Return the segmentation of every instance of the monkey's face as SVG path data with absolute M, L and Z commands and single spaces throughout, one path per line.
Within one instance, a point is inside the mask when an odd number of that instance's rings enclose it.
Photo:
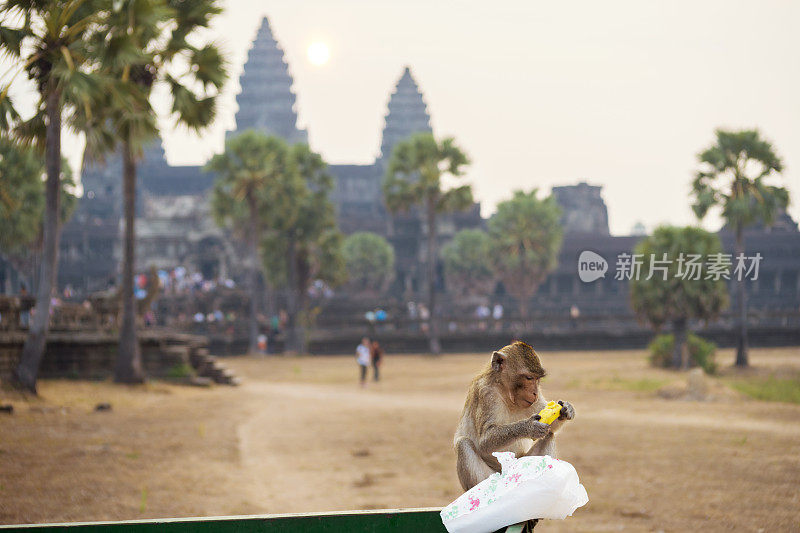
M 499 373 L 499 380 L 509 400 L 515 407 L 525 409 L 536 403 L 540 394 L 539 383 L 545 372 L 535 351 L 526 344 L 518 342 L 503 348 L 499 351 L 493 353 L 491 366 L 494 372 Z
M 534 404 L 538 400 L 539 394 L 539 378 L 531 373 L 522 371 L 518 373 L 513 379 L 512 391 L 513 403 L 520 408 L 527 408 Z

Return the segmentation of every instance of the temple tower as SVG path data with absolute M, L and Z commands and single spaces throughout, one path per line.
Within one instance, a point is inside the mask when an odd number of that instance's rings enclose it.
M 607 208 L 601 194 L 603 187 L 589 185 L 583 181 L 576 185 L 552 187 L 552 192 L 562 211 L 561 223 L 565 234 L 577 234 L 610 235 Z
M 283 50 L 273 36 L 268 20 L 265 16 L 250 50 L 240 79 L 241 91 L 237 98 L 238 110 L 235 117 L 236 123 L 236 132 L 242 132 L 248 129 L 253 129 L 267 134 L 280 136 L 290 143 L 307 142 L 307 132 L 297 128 L 296 96 L 292 90 L 293 79 L 289 73 Z
M 406 139 L 414 133 L 423 132 L 432 132 L 428 110 L 422 94 L 412 75 L 409 67 L 405 67 L 403 74 L 397 83 L 394 91 L 390 97 L 382 138 L 380 159 L 386 160 L 390 157 L 392 149 L 398 142 Z

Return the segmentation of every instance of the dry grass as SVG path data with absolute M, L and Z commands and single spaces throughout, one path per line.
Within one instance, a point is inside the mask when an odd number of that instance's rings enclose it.
M 390 356 L 384 360 L 384 381 L 359 389 L 353 357 L 238 359 L 227 362 L 245 379 L 243 387 L 206 390 L 159 384 L 130 389 L 106 383 L 51 381 L 41 383 L 42 399 L 27 402 L 11 397 L 17 411 L 12 415 L 0 414 L 0 523 L 143 518 L 445 505 L 459 494 L 451 443 L 468 379 L 484 362 L 486 355 L 430 357 Z M 565 522 L 544 522 L 536 531 L 791 531 L 800 527 L 800 404 L 760 402 L 730 390 L 711 402 L 668 401 L 660 398 L 654 390 L 683 382 L 684 375 L 647 367 L 644 352 L 558 352 L 542 354 L 550 374 L 545 384 L 546 397 L 571 400 L 579 415 L 560 436 L 560 456 L 576 465 L 591 502 Z M 753 350 L 754 371 L 745 374 L 725 372 L 715 385 L 721 388 L 730 380 L 745 381 L 800 370 L 800 349 Z M 111 412 L 93 412 L 94 404 L 111 402 Z M 723 367 L 732 361 L 732 353 L 723 350 L 718 360 Z

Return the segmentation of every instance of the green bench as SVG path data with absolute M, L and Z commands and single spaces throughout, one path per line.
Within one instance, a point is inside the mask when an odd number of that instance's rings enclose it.
M 437 508 L 423 509 L 409 509 L 296 514 L 195 518 L 157 519 L 127 521 L 49 524 L 12 525 L 0 526 L 2 533 L 14 532 L 27 533 L 40 530 L 49 532 L 80 533 L 244 533 L 427 533 L 446 533 Z M 507 527 L 505 533 L 523 533 L 522 524 Z

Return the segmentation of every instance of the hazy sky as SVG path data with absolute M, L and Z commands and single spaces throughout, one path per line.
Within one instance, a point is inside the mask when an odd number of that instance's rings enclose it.
M 388 97 L 405 64 L 410 65 L 428 103 L 435 135 L 453 135 L 473 159 L 468 175 L 486 215 L 515 189 L 543 188 L 582 181 L 603 185 L 613 234 L 626 234 L 637 220 L 650 228 L 662 222 L 688 224 L 694 221 L 687 199 L 697 152 L 712 142 L 714 127 L 741 128 L 758 127 L 774 144 L 785 162 L 784 184 L 792 190 L 792 216 L 800 216 L 800 39 L 800 1 L 573 1 L 569 2 L 503 1 L 249 0 L 227 0 L 225 11 L 208 34 L 229 54 L 232 77 L 221 102 L 219 122 L 198 138 L 168 126 L 163 136 L 170 164 L 200 164 L 223 147 L 224 130 L 233 129 L 238 80 L 249 46 L 263 15 L 267 15 L 294 77 L 300 125 L 308 128 L 311 147 L 333 163 L 367 163 L 377 155 Z M 316 40 L 329 45 L 332 59 L 324 66 L 313 66 L 307 58 L 307 47 Z M 70 139 L 69 153 L 79 154 L 79 144 Z

